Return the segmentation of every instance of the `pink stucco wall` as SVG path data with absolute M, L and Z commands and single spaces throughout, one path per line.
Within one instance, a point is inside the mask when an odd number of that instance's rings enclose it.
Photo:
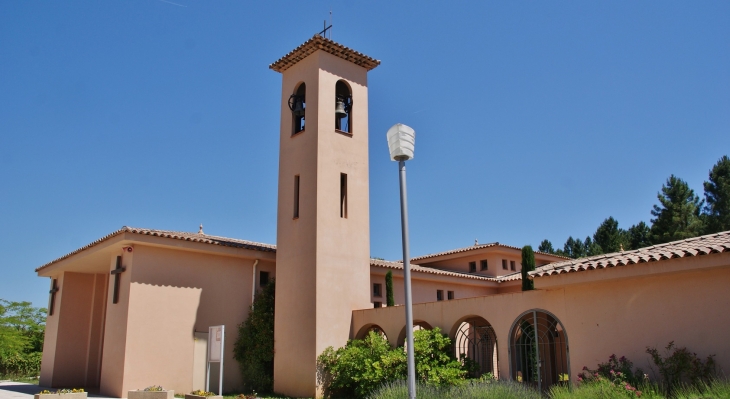
M 730 254 L 722 253 L 700 257 L 665 260 L 658 262 L 630 265 L 617 268 L 535 278 L 538 290 L 414 305 L 414 320 L 421 320 L 441 329 L 453 338 L 456 329 L 463 320 L 470 317 L 482 317 L 491 324 L 497 335 L 500 374 L 509 375 L 508 347 L 510 327 L 520 314 L 531 309 L 544 309 L 554 314 L 562 323 L 568 336 L 571 377 L 574 379 L 583 366 L 594 367 L 612 354 L 627 356 L 639 367 L 649 370 L 648 357 L 645 352 L 647 346 L 663 347 L 673 340 L 678 346 L 685 346 L 702 357 L 713 354 L 722 370 L 730 370 L 730 343 L 720 331 L 726 331 L 730 326 L 727 310 L 730 306 Z M 403 307 L 360 310 L 353 312 L 353 324 L 356 331 L 369 325 L 378 325 L 384 330 L 391 344 L 396 344 L 397 338 L 405 323 Z

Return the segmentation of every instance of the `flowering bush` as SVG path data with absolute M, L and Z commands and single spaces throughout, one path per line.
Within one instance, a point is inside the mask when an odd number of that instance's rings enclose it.
M 210 397 L 211 396 L 216 396 L 216 394 L 215 393 L 202 390 L 195 390 L 191 392 L 191 395 L 200 396 Z
M 648 377 L 641 369 L 633 370 L 633 363 L 623 356 L 618 358 L 613 353 L 609 358 L 608 362 L 599 364 L 596 370 L 592 370 L 584 366 L 582 371 L 578 376 L 578 382 L 583 383 L 605 383 L 625 393 L 630 397 L 640 397 L 643 393 L 636 387 L 643 382 L 648 382 Z
M 164 388 L 158 385 L 156 386 L 152 385 L 154 386 L 149 386 L 144 389 L 143 391 L 152 392 L 159 392 L 164 391 Z
M 71 389 L 60 389 L 55 391 L 43 390 L 38 393 L 38 394 L 42 395 L 49 394 L 60 394 L 77 393 L 81 393 L 85 392 L 83 388 L 73 388 Z

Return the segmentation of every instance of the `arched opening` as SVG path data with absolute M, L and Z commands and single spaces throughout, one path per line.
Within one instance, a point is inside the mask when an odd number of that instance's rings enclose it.
M 292 135 L 294 135 L 305 130 L 306 90 L 306 85 L 302 82 L 297 87 L 294 92 L 290 97 L 288 103 L 289 107 L 292 112 L 292 127 L 293 125 Z
M 352 93 L 348 84 L 342 80 L 336 82 L 335 93 L 335 129 L 342 132 L 352 133 Z
M 375 324 L 369 324 L 364 326 L 359 330 L 358 334 L 356 334 L 355 339 L 363 339 L 368 336 L 368 334 L 372 331 L 380 336 L 387 341 L 387 336 L 384 331 L 379 325 Z
M 454 335 L 453 344 L 455 357 L 468 366 L 470 377 L 479 377 L 487 373 L 491 373 L 495 378 L 499 378 L 497 347 L 497 342 L 496 335 L 491 325 L 484 319 L 480 317 L 470 317 L 458 323 Z
M 426 330 L 431 330 L 433 327 L 428 323 L 424 321 L 414 321 L 413 331 Z M 401 330 L 397 342 L 397 346 L 402 346 L 407 349 L 406 342 L 406 327 L 404 326 Z
M 557 383 L 570 381 L 568 349 L 568 338 L 562 323 L 552 314 L 543 310 L 534 309 L 526 312 L 519 316 L 512 326 L 510 333 L 510 353 L 511 375 L 513 380 L 532 385 L 542 391 L 546 391 L 551 386 Z

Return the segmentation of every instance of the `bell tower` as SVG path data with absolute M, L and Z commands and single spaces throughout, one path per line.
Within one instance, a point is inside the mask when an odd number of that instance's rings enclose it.
M 271 65 L 271 69 L 282 74 L 280 150 L 278 187 L 274 386 L 276 392 L 295 397 L 319 397 L 316 358 L 327 346 L 342 347 L 351 335 L 351 311 L 371 307 L 369 291 L 370 274 L 368 144 L 368 106 L 367 73 L 381 62 L 316 34 L 310 39 Z

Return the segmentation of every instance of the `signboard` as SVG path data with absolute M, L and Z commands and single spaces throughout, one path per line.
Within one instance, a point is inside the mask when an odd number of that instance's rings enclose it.
M 224 326 L 213 326 L 209 327 L 208 346 L 208 362 L 221 362 L 222 357 L 223 353 L 223 342 Z
M 209 327 L 208 342 L 207 374 L 206 379 L 206 391 L 209 391 L 210 367 L 210 363 L 219 363 L 219 395 L 222 395 L 223 379 L 223 362 L 224 340 L 225 332 L 224 325 L 214 326 Z

